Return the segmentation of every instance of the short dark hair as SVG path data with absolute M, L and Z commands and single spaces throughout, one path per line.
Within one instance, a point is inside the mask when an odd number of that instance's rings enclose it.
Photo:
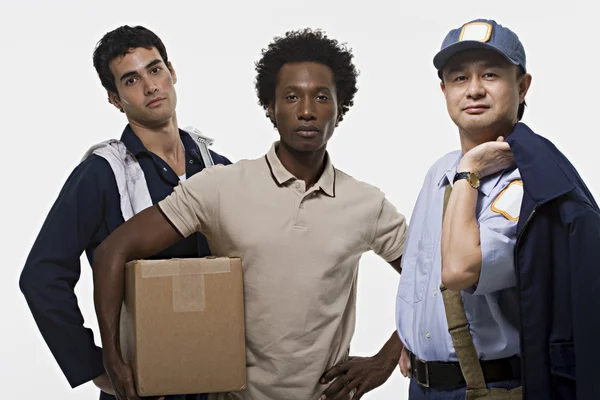
M 156 47 L 166 65 L 168 62 L 167 52 L 163 43 L 158 36 L 148 29 L 142 26 L 138 26 L 132 27 L 124 25 L 105 34 L 97 44 L 93 54 L 93 63 L 101 81 L 102 85 L 107 91 L 118 94 L 115 83 L 115 78 L 110 70 L 109 65 L 110 61 L 117 57 L 125 56 L 132 49 L 141 47 L 148 49 Z
M 518 113 L 517 118 L 518 116 L 518 121 L 522 121 L 521 120 L 524 114 L 526 105 L 525 98 L 521 104 L 520 102 L 518 109 Z M 517 79 L 520 79 L 525 73 L 525 72 L 520 66 L 518 69 L 517 75 Z
M 326 34 L 320 30 L 313 30 L 309 28 L 286 32 L 285 37 L 275 37 L 273 42 L 269 44 L 267 49 L 262 49 L 262 58 L 255 64 L 257 73 L 255 87 L 260 104 L 268 113 L 268 106 L 274 104 L 277 79 L 280 70 L 286 63 L 305 62 L 316 62 L 329 67 L 333 72 L 338 101 L 341 106 L 339 112 L 339 122 L 352 105 L 354 96 L 357 91 L 357 80 L 358 72 L 352 61 L 353 57 L 352 50 L 347 48 L 346 44 L 340 43 L 336 40 L 328 38 Z M 276 128 L 276 123 L 272 121 Z

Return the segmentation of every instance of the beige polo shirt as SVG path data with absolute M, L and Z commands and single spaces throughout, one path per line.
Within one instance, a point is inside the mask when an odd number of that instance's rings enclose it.
M 405 219 L 377 188 L 361 182 L 334 168 L 327 155 L 325 169 L 317 183 L 306 191 L 304 181 L 297 179 L 283 167 L 275 152 L 276 142 L 266 156 L 253 160 L 244 160 L 226 167 L 218 166 L 206 169 L 176 187 L 174 193 L 158 204 L 166 217 L 184 237 L 199 231 L 206 236 L 213 254 L 218 256 L 241 257 L 243 265 L 247 356 L 247 389 L 243 392 L 212 394 L 210 399 L 295 400 L 318 399 L 327 385 L 321 385 L 318 380 L 326 370 L 346 359 L 355 327 L 357 267 L 362 254 L 371 250 L 389 262 L 402 256 L 407 226 Z

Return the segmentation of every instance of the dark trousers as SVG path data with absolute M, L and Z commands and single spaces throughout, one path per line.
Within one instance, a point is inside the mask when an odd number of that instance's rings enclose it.
M 409 392 L 409 400 L 465 400 L 466 392 L 466 387 L 464 387 L 452 390 L 437 390 L 429 388 L 425 388 L 418 385 L 416 379 L 412 378 L 410 383 Z M 511 381 L 506 381 L 491 383 L 487 384 L 489 388 L 500 388 L 513 389 L 521 385 L 520 380 L 509 380 Z

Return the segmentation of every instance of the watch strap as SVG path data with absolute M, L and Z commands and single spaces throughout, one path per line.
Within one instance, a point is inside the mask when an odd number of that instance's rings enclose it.
M 463 179 L 467 179 L 468 181 L 470 174 L 470 172 L 457 172 L 454 177 L 453 182 L 454 183 L 458 180 Z

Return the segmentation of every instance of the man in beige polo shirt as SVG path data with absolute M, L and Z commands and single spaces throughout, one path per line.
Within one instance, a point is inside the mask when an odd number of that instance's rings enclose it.
M 356 399 L 384 382 L 397 365 L 402 346 L 395 332 L 376 356 L 349 359 L 348 351 L 355 325 L 357 268 L 362 253 L 372 250 L 399 271 L 406 231 L 405 219 L 377 188 L 358 181 L 333 167 L 325 146 L 350 106 L 356 90 L 356 72 L 350 51 L 319 31 L 303 30 L 289 33 L 271 43 L 257 64 L 256 87 L 260 102 L 281 137 L 262 158 L 207 169 L 179 185 L 165 201 L 140 213 L 116 230 L 96 251 L 93 264 L 97 310 L 103 345 L 105 365 L 119 399 L 137 399 L 129 367 L 124 364 L 118 350 L 118 320 L 123 293 L 124 262 L 150 255 L 195 232 L 202 232 L 207 238 L 213 254 L 220 256 L 241 257 L 243 261 L 246 321 L 247 368 L 247 388 L 244 392 L 212 394 L 210 399 L 297 400 L 328 398 Z M 333 377 L 338 377 L 328 388 L 327 383 Z

